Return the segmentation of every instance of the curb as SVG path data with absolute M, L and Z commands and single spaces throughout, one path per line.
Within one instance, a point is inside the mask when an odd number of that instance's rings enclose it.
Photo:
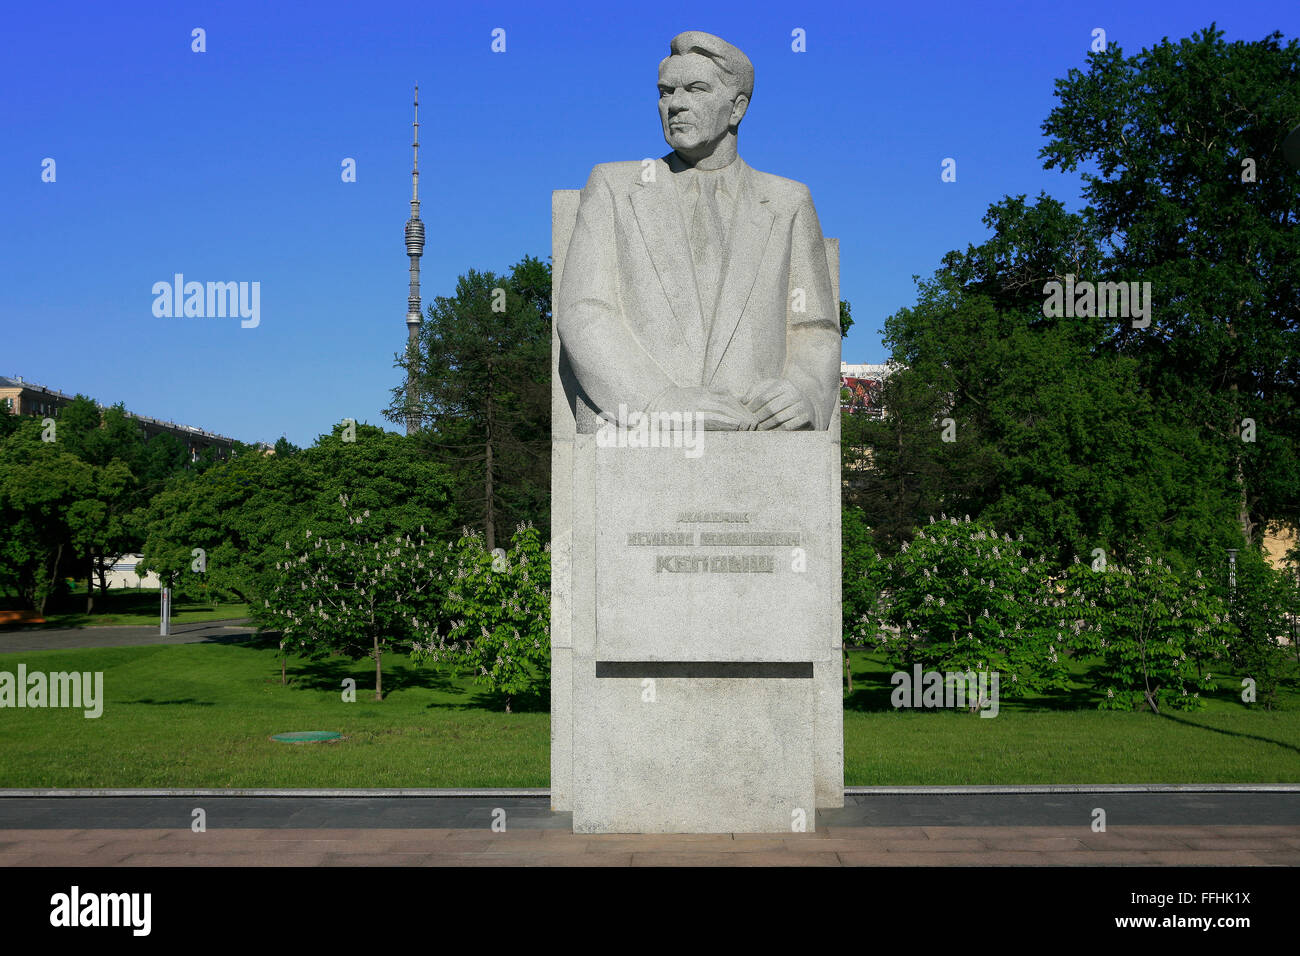
M 544 798 L 551 796 L 548 788 L 443 788 L 341 789 L 277 789 L 189 788 L 129 789 L 9 788 L 0 790 L 0 798 L 121 797 L 244 797 L 335 798 L 462 798 L 495 797 Z M 1092 785 L 895 786 L 845 787 L 845 796 L 925 795 L 989 795 L 1103 793 L 1300 793 L 1300 784 L 1290 783 L 1263 784 L 1245 783 L 1241 784 L 1138 784 Z

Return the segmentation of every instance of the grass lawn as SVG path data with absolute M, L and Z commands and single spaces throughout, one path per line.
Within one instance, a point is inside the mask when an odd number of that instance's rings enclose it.
M 544 701 L 515 701 L 515 714 L 504 714 L 500 700 L 469 681 L 415 665 L 399 654 L 385 657 L 386 701 L 373 702 L 373 667 L 339 658 L 315 662 L 289 657 L 289 686 L 280 685 L 279 653 L 274 643 L 252 641 L 241 644 L 172 645 L 0 655 L 0 670 L 15 672 L 20 661 L 31 671 L 104 671 L 104 716 L 88 720 L 77 710 L 0 709 L 0 787 L 424 787 L 547 786 L 549 773 L 549 716 Z M 845 778 L 848 785 L 937 784 L 1300 782 L 1300 696 L 1292 684 L 1274 713 L 1246 708 L 1230 678 L 1201 712 L 1166 714 L 1097 712 L 1082 684 L 1064 693 L 1028 701 L 1002 700 L 999 717 L 991 720 L 967 713 L 894 711 L 889 703 L 891 669 L 877 656 L 854 652 L 854 693 L 845 702 Z M 275 732 L 337 730 L 343 741 L 315 744 L 280 744 L 267 739 Z M 342 702 L 341 681 L 347 676 L 357 679 L 357 702 Z
M 85 593 L 65 595 L 58 606 L 47 608 L 44 624 L 23 624 L 15 626 L 51 629 L 130 625 L 158 625 L 160 618 L 160 592 L 156 589 L 114 589 L 102 595 L 97 592 L 94 599 L 94 612 L 88 615 L 84 613 Z M 172 623 L 187 623 L 247 617 L 247 605 L 242 603 L 223 603 L 211 601 L 191 601 L 178 599 L 173 601 Z

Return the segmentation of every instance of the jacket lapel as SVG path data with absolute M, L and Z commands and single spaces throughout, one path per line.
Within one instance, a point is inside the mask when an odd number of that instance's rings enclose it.
M 704 327 L 694 280 L 694 274 L 685 227 L 680 211 L 676 190 L 671 180 L 672 173 L 662 159 L 656 161 L 655 178 L 652 182 L 637 181 L 631 190 L 631 203 L 644 241 L 661 286 L 669 302 L 683 343 L 691 355 L 699 356 L 704 349 Z
M 751 169 L 738 158 L 736 162 L 741 163 L 740 192 L 735 217 L 729 231 L 728 254 L 724 262 L 721 295 L 708 340 L 705 356 L 704 383 L 711 382 L 742 317 L 755 281 L 774 223 L 774 215 L 767 209 L 768 198 L 759 194 Z

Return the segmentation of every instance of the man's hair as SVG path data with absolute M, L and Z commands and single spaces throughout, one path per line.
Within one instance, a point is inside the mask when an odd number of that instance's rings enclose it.
M 704 56 L 711 60 L 733 92 L 743 94 L 747 100 L 752 99 L 754 72 L 751 61 L 741 50 L 714 35 L 699 31 L 686 31 L 675 36 L 670 44 L 671 55 L 660 62 L 660 70 L 674 54 L 678 56 L 692 53 Z

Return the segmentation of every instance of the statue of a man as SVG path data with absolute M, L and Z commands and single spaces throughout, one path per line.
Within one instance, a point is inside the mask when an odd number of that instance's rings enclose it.
M 587 402 L 604 420 L 622 421 L 631 413 L 690 413 L 712 430 L 826 429 L 838 408 L 840 329 L 822 233 L 808 188 L 800 183 L 751 169 L 737 154 L 737 130 L 753 95 L 753 66 L 740 50 L 714 35 L 693 31 L 679 34 L 659 67 L 659 114 L 670 153 L 658 160 L 597 164 L 584 188 L 558 291 L 557 324 L 562 346 Z

